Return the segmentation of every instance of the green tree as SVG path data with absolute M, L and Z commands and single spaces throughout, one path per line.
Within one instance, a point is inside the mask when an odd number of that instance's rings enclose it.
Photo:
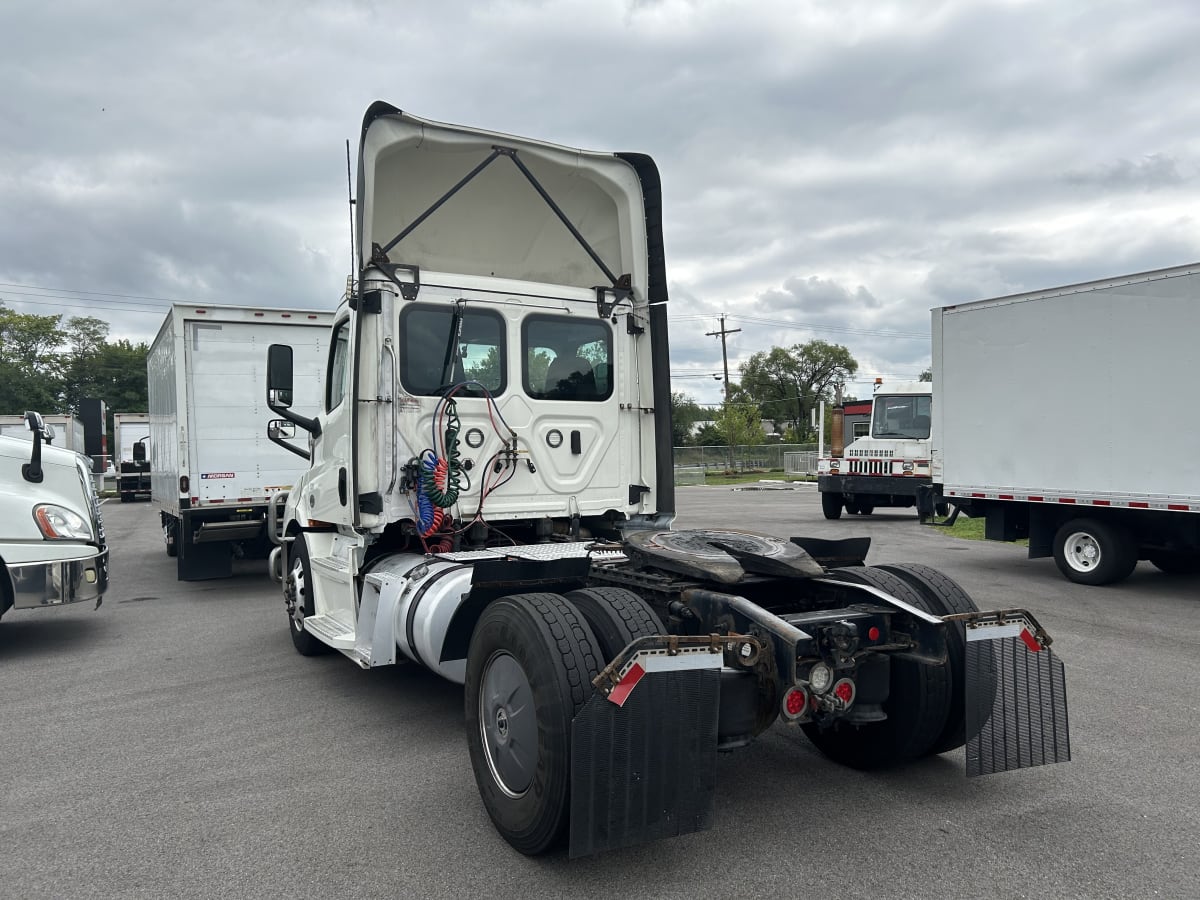
M 699 406 L 691 396 L 682 392 L 671 392 L 672 433 L 674 446 L 686 446 L 692 442 L 692 429 L 696 423 L 707 419 L 709 414 L 705 409 Z
M 742 445 L 762 443 L 763 436 L 760 411 L 757 404 L 742 402 L 732 399 L 725 402 L 717 413 L 715 422 L 725 439 L 725 443 L 732 447 Z
M 63 334 L 60 328 L 61 316 L 17 313 L 0 303 L 0 414 L 20 414 L 28 410 L 55 412 L 59 407 L 62 384 L 61 361 L 56 351 L 63 341 Z
M 921 382 L 932 382 L 932 372 L 931 368 L 927 368 L 920 373 L 919 380 Z
M 775 347 L 755 354 L 741 366 L 741 389 L 759 404 L 764 417 L 789 425 L 800 435 L 811 436 L 810 413 L 820 399 L 831 400 L 834 386 L 845 381 L 858 370 L 858 365 L 846 347 L 819 340 L 813 340 L 790 348 Z

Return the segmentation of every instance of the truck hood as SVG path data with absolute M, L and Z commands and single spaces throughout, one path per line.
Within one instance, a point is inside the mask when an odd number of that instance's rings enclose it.
M 611 286 L 615 277 L 627 276 L 638 300 L 646 297 L 648 284 L 660 275 L 665 299 L 657 168 L 645 155 L 586 152 L 507 135 L 423 120 L 381 102 L 367 110 L 361 136 L 357 196 L 357 248 L 363 268 L 380 261 L 425 270 L 580 287 Z M 528 176 L 540 185 L 580 237 L 574 236 Z M 649 242 L 646 213 L 647 200 L 654 211 Z

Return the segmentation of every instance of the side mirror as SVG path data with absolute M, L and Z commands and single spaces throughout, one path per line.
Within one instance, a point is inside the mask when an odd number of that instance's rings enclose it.
M 267 394 L 268 406 L 286 409 L 292 405 L 293 399 L 293 351 L 290 345 L 272 344 L 268 349 Z
M 45 436 L 48 444 L 50 439 L 46 435 L 46 427 L 40 414 L 32 411 L 26 411 L 25 416 L 26 427 L 33 432 L 33 437 L 30 461 L 22 466 L 21 470 L 23 479 L 31 483 L 39 483 L 43 481 L 43 472 L 41 464 L 42 448 L 42 441 Z
M 133 445 L 132 452 L 133 461 L 138 462 L 144 462 L 146 458 L 146 446 L 144 441 L 138 441 Z
M 268 422 L 268 438 L 273 441 L 294 438 L 296 432 L 296 428 L 294 424 L 283 419 L 273 419 Z

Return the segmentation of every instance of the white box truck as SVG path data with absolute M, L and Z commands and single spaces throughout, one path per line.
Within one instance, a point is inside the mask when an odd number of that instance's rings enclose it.
M 17 439 L 8 427 L 0 438 L 0 616 L 10 609 L 36 609 L 95 599 L 98 608 L 108 583 L 108 553 L 99 505 L 87 457 L 46 443 L 45 421 L 35 412 L 25 414 L 25 438 Z
M 289 487 L 307 467 L 303 461 L 270 442 L 264 434 L 266 350 L 270 344 L 284 342 L 294 346 L 297 357 L 294 402 L 297 408 L 315 414 L 321 406 L 331 313 L 313 310 L 175 304 L 167 315 L 147 357 L 152 502 L 159 511 L 168 554 L 176 558 L 179 580 L 229 577 L 234 556 L 268 554 L 271 545 L 263 527 L 270 496 Z
M 934 472 L 932 494 L 921 501 L 922 515 L 933 512 L 932 503 L 948 501 L 970 516 L 986 518 L 986 538 L 1007 541 L 1028 538 L 1030 558 L 1053 556 L 1063 575 L 1076 583 L 1099 585 L 1123 580 L 1143 558 L 1167 573 L 1200 572 L 1200 460 L 1179 403 L 1191 384 L 1193 343 L 1200 326 L 1200 265 L 1192 265 L 934 309 L 932 315 Z
M 48 414 L 39 417 L 43 424 L 44 441 L 48 445 L 81 453 L 85 453 L 84 425 L 81 418 L 73 414 Z M 31 441 L 34 435 L 29 429 L 24 415 L 0 415 L 0 435 Z
M 121 503 L 131 502 L 140 497 L 149 498 L 151 493 L 149 447 L 149 416 L 146 412 L 134 413 L 113 413 L 114 454 L 117 461 L 117 488 Z

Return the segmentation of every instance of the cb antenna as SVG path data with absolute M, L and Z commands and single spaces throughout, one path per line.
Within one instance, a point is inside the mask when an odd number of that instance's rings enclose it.
M 355 200 L 353 194 L 351 167 L 350 142 L 347 138 L 346 145 L 347 184 L 350 224 L 351 284 L 354 280 L 356 260 L 355 251 Z

